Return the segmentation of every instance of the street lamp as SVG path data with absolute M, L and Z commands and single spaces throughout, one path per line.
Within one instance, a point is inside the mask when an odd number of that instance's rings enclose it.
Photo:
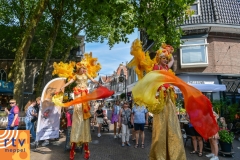
M 125 102 L 127 99 L 127 94 L 126 90 L 127 92 L 126 87 L 126 75 L 122 74 L 121 74 L 119 78 L 119 81 L 122 82 L 125 80 Z

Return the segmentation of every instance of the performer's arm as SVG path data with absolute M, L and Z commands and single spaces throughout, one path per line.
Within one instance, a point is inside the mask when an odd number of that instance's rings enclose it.
M 86 74 L 89 79 L 93 82 L 98 84 L 99 85 L 100 85 L 98 81 L 94 79 L 88 74 Z
M 169 61 L 168 65 L 169 70 L 172 66 L 174 62 L 174 59 L 172 55 L 170 62 Z
M 76 80 L 72 79 L 70 81 L 65 84 L 65 85 L 60 88 L 60 90 L 62 90 L 69 85 L 75 81 Z

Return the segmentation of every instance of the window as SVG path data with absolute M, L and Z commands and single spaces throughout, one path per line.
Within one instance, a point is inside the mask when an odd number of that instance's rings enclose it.
M 181 68 L 191 68 L 200 67 L 204 67 L 208 66 L 208 56 L 206 39 L 204 38 L 200 38 L 202 39 L 186 39 L 182 40 L 184 41 L 183 45 L 181 45 L 180 52 Z
M 197 16 L 200 15 L 200 4 L 199 0 L 195 0 L 195 1 L 191 6 L 190 8 L 193 12 L 194 10 L 193 16 Z
M 7 82 L 7 75 L 4 69 L 0 69 L 0 80 L 3 81 Z
M 211 92 L 202 92 L 212 103 L 213 100 L 213 93 Z

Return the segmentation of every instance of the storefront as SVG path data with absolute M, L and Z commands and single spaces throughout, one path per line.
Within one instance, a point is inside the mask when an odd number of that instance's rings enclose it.
M 222 84 L 226 85 L 226 90 L 223 94 L 224 98 L 229 100 L 231 104 L 233 104 L 238 103 L 240 108 L 240 75 L 221 75 L 220 79 Z
M 12 82 L 8 82 L 2 81 L 0 79 L 0 102 L 1 110 L 3 110 L 6 106 L 7 108 L 9 100 L 13 97 L 13 84 Z
M 180 73 L 182 74 L 177 74 L 178 77 L 183 80 L 190 85 L 198 89 L 199 90 L 208 97 L 211 101 L 213 100 L 217 100 L 221 98 L 223 93 L 226 89 L 226 87 L 224 84 L 220 84 L 219 81 L 220 81 L 219 76 L 219 75 L 206 74 L 200 73 Z M 181 98 L 181 94 L 179 90 L 178 92 L 177 92 Z

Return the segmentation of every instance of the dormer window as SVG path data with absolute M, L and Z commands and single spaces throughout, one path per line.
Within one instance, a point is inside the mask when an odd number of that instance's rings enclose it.
M 195 0 L 195 2 L 191 5 L 190 9 L 194 11 L 194 12 L 192 16 L 196 16 L 200 15 L 200 0 Z

